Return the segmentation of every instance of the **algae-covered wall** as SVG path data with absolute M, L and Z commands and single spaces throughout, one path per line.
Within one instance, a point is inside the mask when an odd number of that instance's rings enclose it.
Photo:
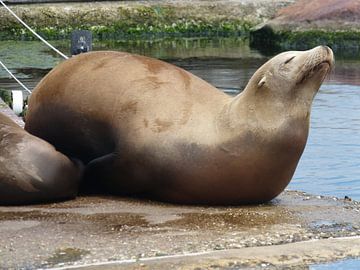
M 298 30 L 280 29 L 278 30 L 273 28 L 269 25 L 265 25 L 258 29 L 252 29 L 250 36 L 250 46 L 259 50 L 266 54 L 266 52 L 270 53 L 275 51 L 295 49 L 296 50 L 303 50 L 320 45 L 325 45 L 330 46 L 333 50 L 345 52 L 349 50 L 349 54 L 353 54 L 360 50 L 360 31 L 356 29 L 341 30 L 319 29 L 306 29 Z
M 200 0 L 191 1 L 187 0 L 179 1 L 173 0 L 154 0 L 150 1 L 74 2 L 9 5 L 17 14 L 36 31 L 48 40 L 68 39 L 71 32 L 76 29 L 91 30 L 95 39 L 102 40 L 172 37 L 231 36 L 250 37 L 250 45 L 267 53 L 278 50 L 291 49 L 305 49 L 322 44 L 328 45 L 335 49 L 342 49 L 360 50 L 360 22 L 356 18 L 360 17 L 360 2 L 348 0 L 339 1 L 335 0 L 324 1 L 314 0 L 221 0 L 214 1 Z M 0 40 L 30 40 L 35 38 L 5 9 L 0 7 Z
M 272 17 L 278 9 L 295 1 L 291 0 L 258 0 L 254 1 L 246 0 L 239 0 L 235 1 L 127 1 L 105 2 L 39 4 L 25 5 L 14 5 L 10 6 L 19 16 L 35 30 L 47 39 L 59 39 L 68 38 L 70 32 L 76 29 L 86 29 L 92 31 L 95 38 L 104 39 L 135 37 L 190 36 L 219 35 L 248 35 L 250 28 Z M 32 35 L 9 14 L 3 7 L 0 11 L 0 39 L 33 39 Z

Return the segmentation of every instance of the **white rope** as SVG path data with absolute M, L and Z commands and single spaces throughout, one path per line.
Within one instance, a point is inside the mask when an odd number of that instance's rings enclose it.
M 15 18 L 22 24 L 32 33 L 43 42 L 52 49 L 60 55 L 65 59 L 68 59 L 68 56 L 67 56 L 60 51 L 54 47 L 48 42 L 39 35 L 33 30 L 22 20 L 8 7 L 7 6 L 2 0 L 0 0 L 0 2 Z
M 30 90 L 19 80 L 18 80 L 14 74 L 0 61 L 0 65 L 5 69 L 16 82 L 22 86 L 25 90 L 31 94 L 31 90 Z

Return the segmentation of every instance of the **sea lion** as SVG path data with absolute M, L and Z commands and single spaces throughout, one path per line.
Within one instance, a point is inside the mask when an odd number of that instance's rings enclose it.
M 308 134 L 310 109 L 313 98 L 333 64 L 333 54 L 330 48 L 321 46 L 307 51 L 294 51 L 282 53 L 274 57 L 257 70 L 242 93 L 235 97 L 231 97 L 199 78 L 182 69 L 162 61 L 122 52 L 92 52 L 73 57 L 53 69 L 37 86 L 30 99 L 25 128 L 31 133 L 48 141 L 64 154 L 78 158 L 87 164 L 84 185 L 95 189 L 104 189 L 114 194 L 129 195 L 134 194 L 171 202 L 190 204 L 244 204 L 267 202 L 282 192 L 291 179 L 304 148 Z
M 5 115 L 0 112 L 0 205 L 14 205 L 46 202 L 72 198 L 76 196 L 81 176 L 81 164 L 76 162 L 76 164 L 71 161 L 65 156 L 57 151 L 48 143 L 28 133 Z

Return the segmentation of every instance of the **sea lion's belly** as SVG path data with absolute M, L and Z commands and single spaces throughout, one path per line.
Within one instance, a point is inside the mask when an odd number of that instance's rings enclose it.
M 269 158 L 266 147 L 263 148 L 264 155 L 259 155 L 258 146 L 246 145 L 246 141 L 241 137 L 235 146 L 232 141 L 230 149 L 228 142 L 208 144 L 186 140 L 177 140 L 155 140 L 146 144 L 130 145 L 127 153 L 118 153 L 119 157 L 123 155 L 123 158 L 117 159 L 117 167 L 118 179 L 112 178 L 110 190 L 125 194 L 142 193 L 154 198 L 181 203 L 205 203 L 209 204 L 246 203 L 253 203 L 260 202 L 264 198 L 272 199 L 282 191 L 290 180 L 294 172 L 297 162 L 296 158 L 276 156 Z

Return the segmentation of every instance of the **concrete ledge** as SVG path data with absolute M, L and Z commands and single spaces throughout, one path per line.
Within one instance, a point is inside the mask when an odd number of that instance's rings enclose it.
M 245 269 L 259 266 L 266 267 L 295 267 L 304 266 L 308 264 L 320 263 L 343 259 L 347 257 L 360 257 L 360 236 L 356 237 L 312 240 L 281 245 L 254 247 L 239 249 L 188 254 L 159 257 L 145 258 L 140 259 L 105 263 L 99 263 L 62 268 L 53 268 L 53 270 L 70 269 L 79 269 L 93 270 L 97 269 L 108 270 L 126 269 L 130 270 L 135 269 L 200 269 Z
M 262 265 L 304 265 L 343 258 L 360 256 L 360 202 L 306 194 L 301 192 L 286 191 L 269 204 L 254 206 L 224 207 L 204 207 L 175 205 L 127 198 L 98 196 L 88 197 L 79 197 L 75 200 L 54 204 L 17 207 L 0 207 L 0 268 L 74 268 L 87 267 L 91 269 L 139 269 L 140 265 L 146 269 L 205 269 L 215 265 L 215 269 L 230 268 L 236 266 L 262 267 Z

